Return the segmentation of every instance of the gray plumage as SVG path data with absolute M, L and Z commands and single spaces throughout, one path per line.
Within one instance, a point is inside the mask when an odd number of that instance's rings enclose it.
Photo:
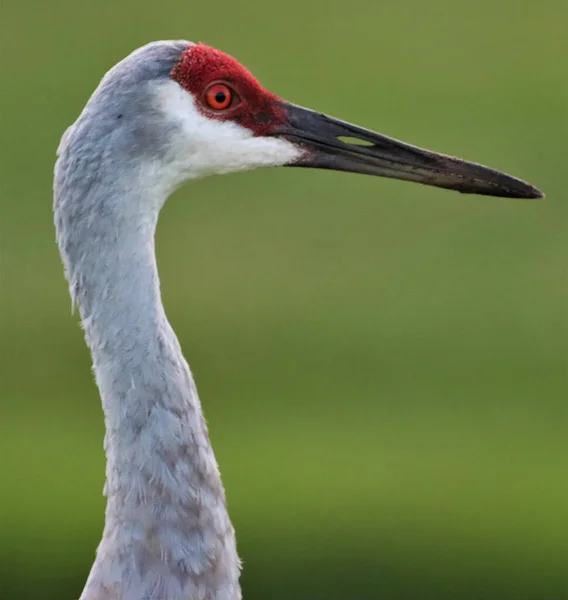
M 159 177 L 156 172 L 161 168 L 168 174 L 172 132 L 156 106 L 154 91 L 164 81 L 189 41 L 153 43 L 134 52 L 107 74 L 74 125 L 65 132 L 60 145 L 55 170 L 54 207 L 57 238 L 73 300 L 78 305 L 102 400 L 106 426 L 105 447 L 107 459 L 105 494 L 108 499 L 103 537 L 81 600 L 238 600 L 241 596 L 238 580 L 240 568 L 234 533 L 226 508 L 225 496 L 193 378 L 162 307 L 154 250 L 154 234 L 160 207 L 181 176 Z

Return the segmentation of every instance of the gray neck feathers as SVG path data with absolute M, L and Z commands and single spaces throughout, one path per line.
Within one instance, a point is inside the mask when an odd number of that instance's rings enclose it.
M 114 133 L 110 123 L 93 122 L 87 111 L 63 138 L 56 169 L 54 210 L 58 241 L 72 296 L 80 311 L 102 401 L 106 427 L 105 448 L 107 459 L 105 494 L 108 498 L 104 534 L 82 600 L 105 598 L 179 600 L 236 600 L 241 597 L 238 583 L 239 567 L 233 529 L 227 513 L 224 493 L 193 379 L 162 306 L 154 249 L 154 235 L 158 214 L 168 190 L 147 180 L 147 170 L 133 164 L 113 144 Z M 88 143 L 94 129 L 99 140 L 104 129 L 106 143 L 95 146 Z

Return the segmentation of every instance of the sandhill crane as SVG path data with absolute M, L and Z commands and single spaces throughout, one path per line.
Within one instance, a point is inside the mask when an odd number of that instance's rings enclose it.
M 74 305 L 78 304 L 105 416 L 106 485 L 107 501 L 104 532 L 81 600 L 236 600 L 242 597 L 239 584 L 240 564 L 224 492 L 194 381 L 162 306 L 154 247 L 154 234 L 160 209 L 171 192 L 184 181 L 209 175 L 270 166 L 316 167 L 404 179 L 467 193 L 520 198 L 542 198 L 540 190 L 506 174 L 476 164 L 424 150 L 284 101 L 265 89 L 236 59 L 206 45 L 182 41 L 161 41 L 139 48 L 107 72 L 75 123 L 62 136 L 55 169 L 54 208 L 57 239 Z

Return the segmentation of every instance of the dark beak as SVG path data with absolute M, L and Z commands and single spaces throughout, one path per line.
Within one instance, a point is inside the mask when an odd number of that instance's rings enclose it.
M 305 155 L 298 161 L 288 166 L 320 168 L 359 173 L 412 181 L 428 185 L 451 189 L 464 193 L 516 198 L 540 198 L 544 196 L 540 190 L 519 179 L 484 166 L 410 145 L 323 114 L 284 102 L 283 107 L 287 114 L 288 120 L 272 134 L 281 136 L 305 149 Z

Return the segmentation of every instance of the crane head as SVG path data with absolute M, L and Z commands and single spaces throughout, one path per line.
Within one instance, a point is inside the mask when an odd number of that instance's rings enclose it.
M 541 198 L 542 192 L 526 182 L 491 168 L 414 146 L 286 101 L 264 88 L 249 71 L 231 56 L 204 44 L 180 41 L 176 42 L 154 42 L 135 51 L 109 72 L 87 106 L 85 115 L 105 115 L 97 122 L 109 120 L 104 132 L 105 139 L 112 139 L 137 160 L 141 148 L 146 158 L 150 149 L 153 158 L 160 157 L 162 171 L 174 186 L 188 179 L 266 166 L 292 166 L 338 170 L 406 180 L 467 193 L 518 198 Z M 119 123 L 109 116 L 113 111 L 129 117 L 121 121 L 123 136 L 118 136 Z

